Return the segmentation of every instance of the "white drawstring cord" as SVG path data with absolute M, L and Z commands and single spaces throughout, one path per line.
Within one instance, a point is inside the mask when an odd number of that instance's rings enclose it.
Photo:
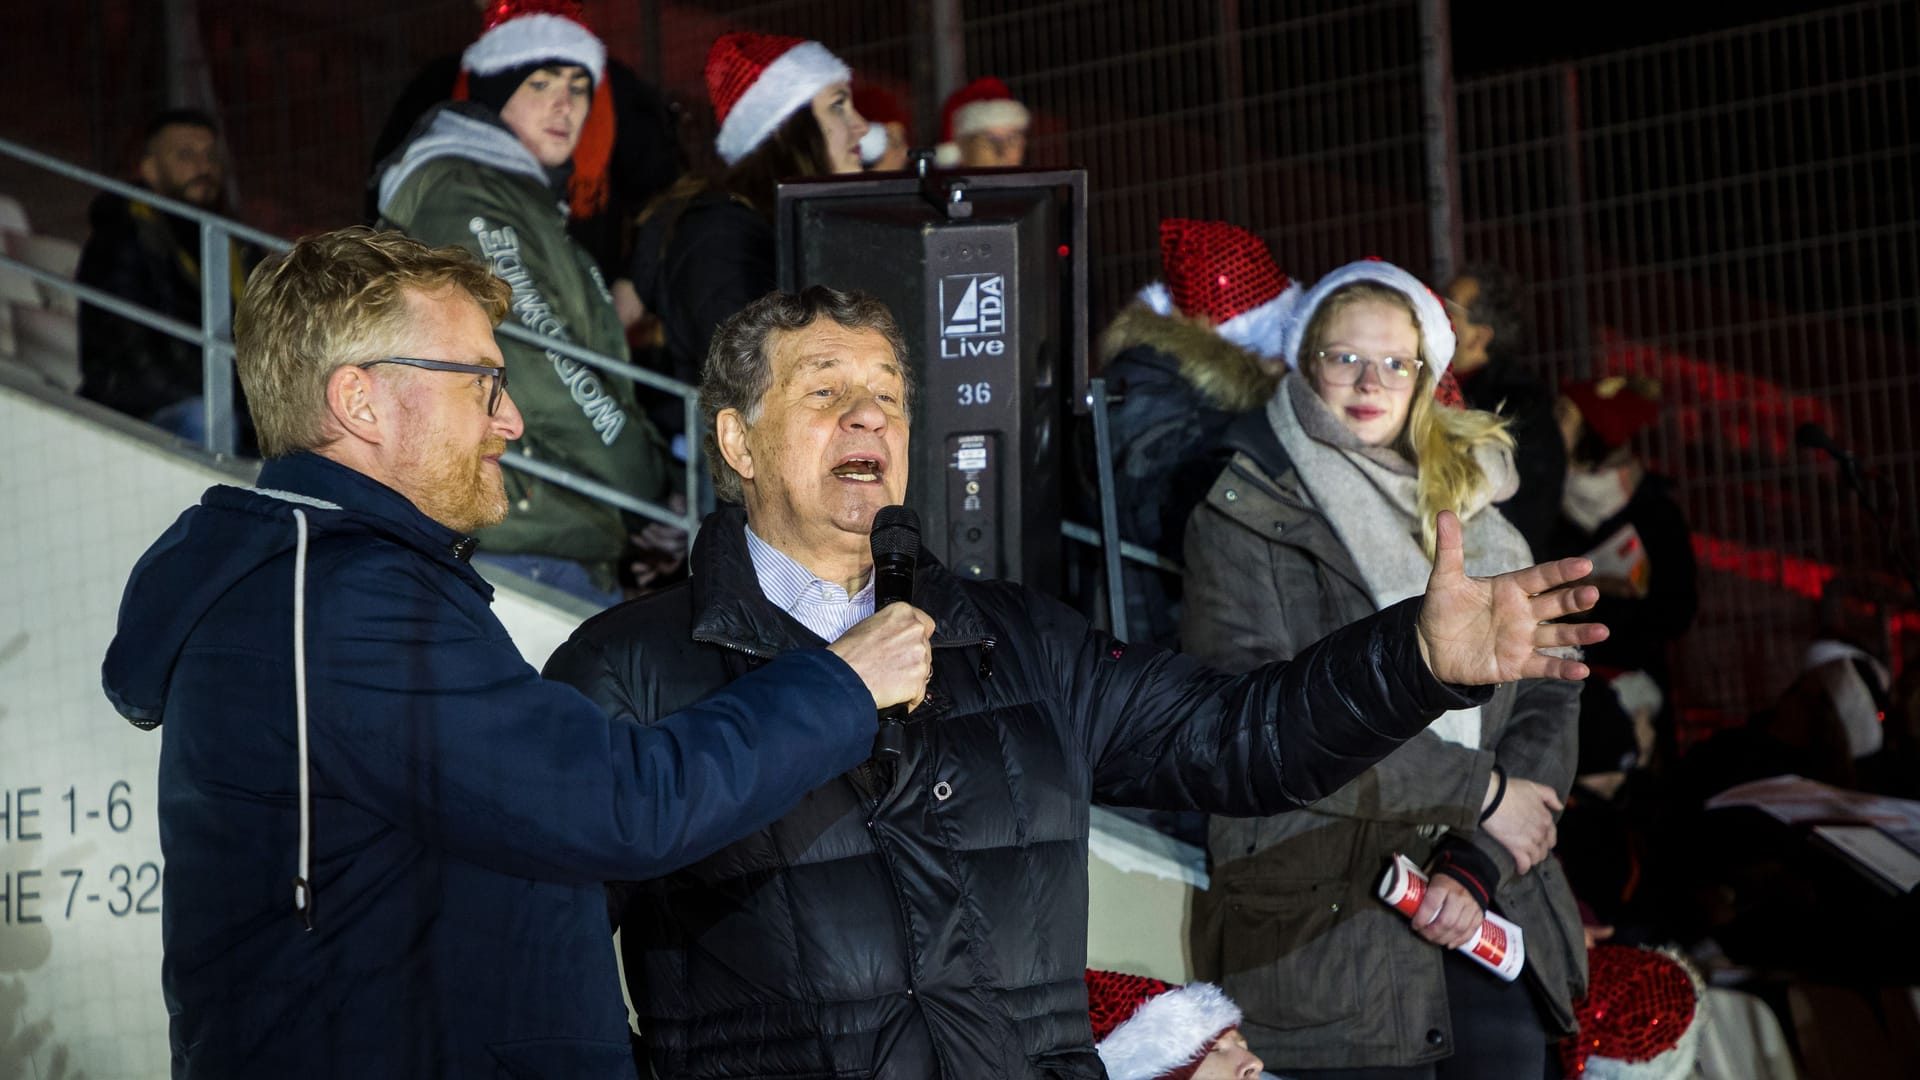
M 308 543 L 308 522 L 303 510 L 295 507 L 293 514 L 296 522 L 297 540 L 295 563 L 293 604 L 294 676 L 296 695 L 297 750 L 299 762 L 299 849 L 297 874 L 293 880 L 295 907 L 304 928 L 310 932 L 313 926 L 310 874 L 311 846 L 311 804 L 306 683 L 306 662 L 304 642 L 305 604 L 304 592 Z

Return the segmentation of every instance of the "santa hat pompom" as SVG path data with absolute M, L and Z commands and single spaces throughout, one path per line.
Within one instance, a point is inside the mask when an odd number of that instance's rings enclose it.
M 886 153 L 891 140 L 888 125 L 897 123 L 910 130 L 911 119 L 904 105 L 896 95 L 882 87 L 869 83 L 863 83 L 853 87 L 852 100 L 854 107 L 870 125 L 868 132 L 863 136 L 859 144 L 862 162 L 870 167 L 877 163 Z

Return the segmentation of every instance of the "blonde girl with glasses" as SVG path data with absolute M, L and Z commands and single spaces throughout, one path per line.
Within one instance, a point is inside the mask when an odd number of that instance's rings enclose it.
M 1573 777 L 1577 685 L 1530 680 L 1502 685 L 1484 706 L 1452 712 L 1331 797 L 1303 811 L 1268 819 L 1215 819 L 1208 830 L 1213 886 L 1196 904 L 1192 941 L 1197 977 L 1217 983 L 1245 1010 L 1244 1033 L 1252 1048 L 1285 1075 L 1312 1078 L 1542 1076 L 1550 1042 L 1572 1031 L 1572 1001 L 1584 988 L 1585 953 L 1575 902 L 1551 853 L 1557 813 Z M 1435 397 L 1456 345 L 1440 301 L 1412 275 L 1388 262 L 1365 260 L 1337 269 L 1305 293 L 1282 334 L 1281 349 L 1290 369 L 1264 410 L 1244 416 L 1225 436 L 1230 459 L 1188 524 L 1186 597 L 1180 637 L 1185 650 L 1232 672 L 1291 657 L 1328 632 L 1424 591 L 1431 568 L 1437 511 L 1450 508 L 1462 518 L 1468 573 L 1494 575 L 1533 563 L 1527 544 L 1493 505 L 1516 488 L 1511 439 L 1500 416 L 1442 405 Z M 1453 950 L 1473 937 L 1486 911 L 1496 911 L 1524 927 L 1527 962 L 1518 980 L 1506 983 Z M 1426 902 L 1410 921 L 1375 899 L 1375 888 L 1396 852 L 1418 861 L 1432 878 Z

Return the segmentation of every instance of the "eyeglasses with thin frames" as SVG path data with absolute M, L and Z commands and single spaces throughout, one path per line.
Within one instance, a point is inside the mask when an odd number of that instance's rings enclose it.
M 1332 386 L 1354 386 L 1361 380 L 1363 372 L 1370 367 L 1375 369 L 1378 382 L 1387 389 L 1397 391 L 1412 388 L 1416 376 L 1423 366 L 1423 361 L 1417 358 L 1384 357 L 1375 359 L 1348 352 L 1323 351 L 1315 353 L 1321 379 Z
M 395 364 L 430 370 L 490 376 L 493 380 L 487 402 L 487 415 L 495 415 L 499 403 L 506 391 L 508 383 L 507 372 L 503 366 L 478 365 L 436 360 L 400 357 L 390 357 L 370 361 L 357 365 L 361 370 L 383 364 Z

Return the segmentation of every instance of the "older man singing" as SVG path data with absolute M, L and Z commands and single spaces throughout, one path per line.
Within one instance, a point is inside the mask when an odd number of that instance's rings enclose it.
M 1603 628 L 1547 621 L 1592 605 L 1593 588 L 1562 588 L 1588 572 L 1576 559 L 1482 580 L 1464 575 L 1458 521 L 1443 513 L 1436 565 L 1427 593 L 1332 634 L 1290 661 L 1231 678 L 1180 655 L 1114 640 L 1059 603 L 1013 583 L 961 581 L 923 554 L 912 596 L 936 624 L 930 689 L 907 723 L 904 753 L 892 769 L 863 765 L 811 792 L 780 821 L 679 872 L 614 888 L 628 983 L 652 1065 L 660 1077 L 1101 1077 L 1086 1014 L 1087 852 L 1090 802 L 1261 817 L 1307 804 L 1343 785 L 1443 712 L 1485 700 L 1475 686 L 1526 677 L 1584 678 L 1584 665 L 1539 650 L 1601 639 Z M 707 361 L 702 392 L 719 492 L 745 504 L 715 513 L 699 536 L 689 584 L 617 608 L 587 624 L 549 662 L 547 674 L 578 686 L 613 715 L 649 723 L 712 695 L 775 656 L 833 640 L 874 606 L 869 532 L 875 512 L 906 497 L 911 380 L 902 335 L 886 307 L 869 297 L 818 287 L 762 298 L 720 328 Z

